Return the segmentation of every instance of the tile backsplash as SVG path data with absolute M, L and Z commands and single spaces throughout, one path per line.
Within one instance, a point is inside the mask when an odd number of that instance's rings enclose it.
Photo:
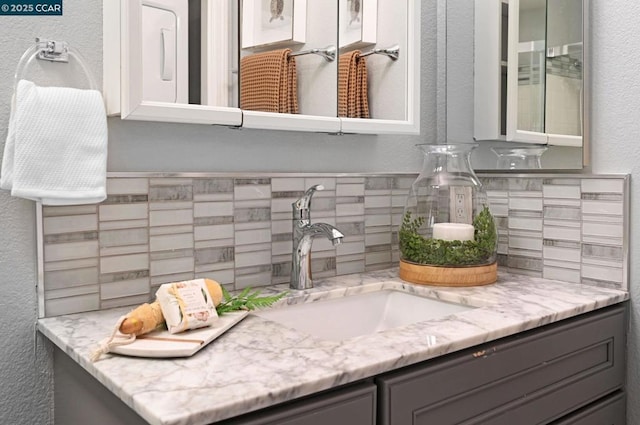
M 97 205 L 42 207 L 38 225 L 40 232 L 40 316 L 49 316 L 137 304 L 149 301 L 161 283 L 209 276 L 233 290 L 289 282 L 292 243 L 291 204 L 313 184 L 322 184 L 326 190 L 315 193 L 312 204 L 312 220 L 333 224 L 346 235 L 344 242 L 336 247 L 324 239 L 315 239 L 312 251 L 312 273 L 317 278 L 396 267 L 398 260 L 397 233 L 406 196 L 416 174 L 348 175 L 179 173 L 110 173 L 108 180 L 108 199 Z M 499 229 L 499 266 L 512 272 L 592 285 L 627 289 L 626 233 L 628 176 L 556 175 L 508 175 L 489 174 L 481 176 Z

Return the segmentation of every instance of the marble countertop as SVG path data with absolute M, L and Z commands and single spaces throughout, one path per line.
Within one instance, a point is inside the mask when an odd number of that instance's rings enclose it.
M 432 287 L 408 284 L 397 277 L 397 268 L 382 271 L 318 280 L 314 289 L 293 292 L 280 304 L 294 304 L 383 289 L 396 289 L 477 307 L 457 314 L 341 341 L 322 340 L 251 314 L 225 334 L 191 357 L 178 359 L 148 359 L 108 354 L 93 364 L 89 356 L 100 340 L 109 335 L 119 317 L 131 309 L 124 308 L 39 319 L 38 329 L 92 375 L 152 425 L 198 425 L 210 423 L 368 377 L 411 364 L 628 300 L 628 293 L 618 290 L 574 284 L 499 272 L 498 281 L 492 285 L 466 288 Z M 264 292 L 285 290 L 287 286 L 274 286 Z

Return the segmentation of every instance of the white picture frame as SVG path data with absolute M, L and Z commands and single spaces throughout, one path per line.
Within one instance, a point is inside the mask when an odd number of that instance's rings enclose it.
M 288 45 L 306 42 L 306 0 L 243 0 L 241 10 L 241 49 L 250 49 L 273 45 Z
M 377 34 L 377 6 L 378 0 L 339 0 L 339 48 L 354 47 L 352 48 L 367 46 L 376 44 Z

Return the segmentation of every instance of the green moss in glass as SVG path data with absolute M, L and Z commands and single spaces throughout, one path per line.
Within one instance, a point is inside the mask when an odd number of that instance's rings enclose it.
M 497 238 L 496 225 L 486 204 L 473 220 L 474 234 L 474 239 L 466 241 L 449 241 L 427 238 L 419 234 L 419 229 L 424 225 L 424 217 L 412 218 L 411 212 L 406 211 L 399 233 L 399 238 L 401 258 L 406 261 L 419 264 L 442 266 L 465 266 L 489 264 L 494 257 Z

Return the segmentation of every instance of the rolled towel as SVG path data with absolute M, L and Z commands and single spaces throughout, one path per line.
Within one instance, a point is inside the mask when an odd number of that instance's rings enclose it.
M 106 199 L 107 127 L 106 114 L 102 97 L 99 91 L 62 87 L 40 87 L 28 80 L 19 80 L 14 95 L 0 178 L 0 188 L 12 191 L 11 195 L 41 202 L 45 205 L 66 205 L 96 203 Z
M 340 55 L 339 60 L 338 91 L 338 116 L 342 117 L 359 118 L 369 118 L 368 87 L 366 58 L 360 56 L 360 51 L 356 50 Z
M 297 86 L 297 75 L 295 58 L 290 55 L 291 49 L 283 49 L 250 55 L 242 58 L 240 68 L 240 108 L 246 110 L 298 114 Z

